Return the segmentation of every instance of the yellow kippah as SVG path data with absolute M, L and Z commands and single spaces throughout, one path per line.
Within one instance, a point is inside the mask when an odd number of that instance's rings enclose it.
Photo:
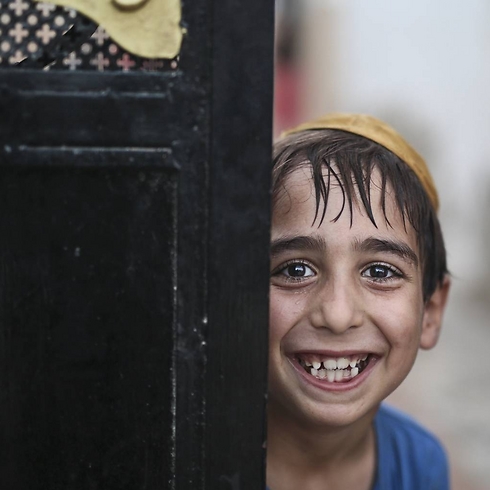
M 331 113 L 319 119 L 309 122 L 300 125 L 283 133 L 281 136 L 284 136 L 306 130 L 325 129 L 333 129 L 340 130 L 356 134 L 371 140 L 385 147 L 401 159 L 412 169 L 419 179 L 436 211 L 438 210 L 439 202 L 437 191 L 434 182 L 424 159 L 404 140 L 400 134 L 387 124 L 371 116 L 360 114 Z

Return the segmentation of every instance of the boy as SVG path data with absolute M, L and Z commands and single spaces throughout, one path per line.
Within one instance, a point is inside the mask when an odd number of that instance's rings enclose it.
M 371 117 L 360 115 L 332 114 L 291 131 L 274 146 L 273 209 L 271 240 L 271 276 L 267 482 L 269 490 L 444 490 L 449 489 L 447 463 L 444 452 L 434 436 L 399 412 L 380 404 L 404 379 L 412 367 L 419 347 L 429 350 L 436 344 L 449 288 L 444 244 L 437 216 L 438 200 L 434 184 L 424 161 L 391 127 Z

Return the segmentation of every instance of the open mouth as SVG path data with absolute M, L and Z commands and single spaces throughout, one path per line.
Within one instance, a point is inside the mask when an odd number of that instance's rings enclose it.
M 367 367 L 373 356 L 370 354 L 363 354 L 337 358 L 329 357 L 323 357 L 316 355 L 296 355 L 296 358 L 301 367 L 310 375 L 320 380 L 324 380 L 330 382 L 348 382 L 357 376 Z

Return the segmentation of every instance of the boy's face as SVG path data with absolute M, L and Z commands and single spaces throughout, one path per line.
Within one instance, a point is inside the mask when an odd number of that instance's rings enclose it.
M 319 228 L 318 220 L 312 225 L 315 213 L 315 197 L 309 168 L 299 169 L 289 176 L 274 209 L 272 221 L 269 380 L 269 413 L 309 425 L 343 426 L 372 415 L 381 401 L 399 385 L 412 367 L 419 347 L 430 348 L 436 343 L 440 317 L 432 315 L 430 303 L 424 304 L 422 292 L 422 268 L 415 232 L 407 222 L 407 230 L 388 190 L 386 196 L 386 213 L 391 226 L 387 224 L 380 205 L 379 179 L 374 174 L 371 198 L 377 229 L 362 209 L 354 203 L 352 227 L 347 202 L 338 222 L 332 222 L 343 206 L 342 190 L 337 186 L 331 185 L 326 216 Z

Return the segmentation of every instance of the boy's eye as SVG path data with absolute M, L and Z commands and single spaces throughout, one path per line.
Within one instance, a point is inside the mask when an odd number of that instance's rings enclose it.
M 298 278 L 309 277 L 314 275 L 312 269 L 305 264 L 301 263 L 293 263 L 286 266 L 281 272 L 284 275 L 294 278 Z
M 380 264 L 374 264 L 367 267 L 363 272 L 363 276 L 371 278 L 380 280 L 385 279 L 389 279 L 395 277 L 399 277 L 402 275 L 398 270 L 391 266 Z
M 314 269 L 305 263 L 298 261 L 292 261 L 277 268 L 272 272 L 271 276 L 281 278 L 286 281 L 291 282 L 300 282 L 304 280 L 308 279 L 316 275 Z

